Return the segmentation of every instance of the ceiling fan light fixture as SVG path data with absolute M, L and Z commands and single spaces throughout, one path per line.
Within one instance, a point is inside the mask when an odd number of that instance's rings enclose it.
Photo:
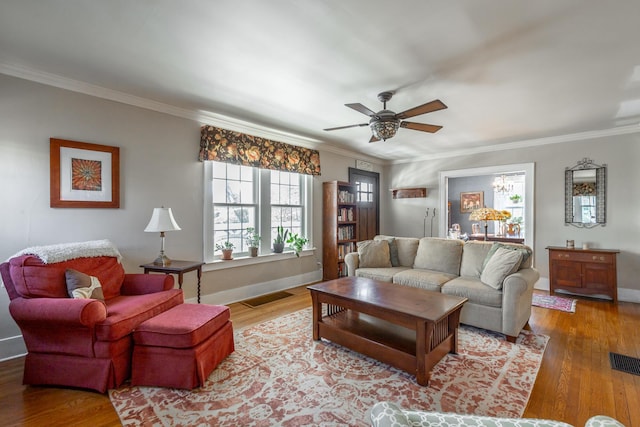
M 391 138 L 395 136 L 400 124 L 400 121 L 396 119 L 380 119 L 378 120 L 373 120 L 369 123 L 372 133 L 375 137 L 384 141 Z

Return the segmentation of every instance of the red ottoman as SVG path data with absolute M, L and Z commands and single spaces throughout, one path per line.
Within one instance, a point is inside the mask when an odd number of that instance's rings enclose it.
M 203 385 L 208 376 L 223 359 L 234 351 L 233 331 L 228 307 L 220 305 L 180 304 L 142 323 L 133 333 L 134 347 L 133 353 L 131 385 L 157 386 L 188 389 Z

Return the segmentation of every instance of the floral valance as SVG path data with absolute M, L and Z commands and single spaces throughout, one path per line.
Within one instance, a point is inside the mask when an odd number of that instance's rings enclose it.
M 293 172 L 310 175 L 320 175 L 320 159 L 318 151 L 229 130 L 207 125 L 203 125 L 201 129 L 201 136 L 199 156 L 200 161 L 210 160 L 267 169 Z

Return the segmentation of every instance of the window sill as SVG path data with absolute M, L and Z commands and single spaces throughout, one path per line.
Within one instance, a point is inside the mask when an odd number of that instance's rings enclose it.
M 206 263 L 203 267 L 203 272 L 221 270 L 230 268 L 241 267 L 257 264 L 272 262 L 295 258 L 295 253 L 292 251 L 286 251 L 282 253 L 275 253 L 261 254 L 256 257 L 243 256 L 235 258 L 231 260 L 223 260 L 219 259 Z M 300 257 L 313 256 L 315 252 L 315 248 L 305 249 L 300 253 Z

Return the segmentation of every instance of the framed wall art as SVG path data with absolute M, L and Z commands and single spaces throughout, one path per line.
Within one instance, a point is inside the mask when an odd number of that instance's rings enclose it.
M 475 192 L 464 192 L 460 193 L 460 213 L 469 213 L 477 209 L 484 207 L 483 191 L 477 191 Z
M 119 178 L 119 147 L 102 145 L 51 138 L 50 143 L 50 206 L 57 208 L 120 208 Z

